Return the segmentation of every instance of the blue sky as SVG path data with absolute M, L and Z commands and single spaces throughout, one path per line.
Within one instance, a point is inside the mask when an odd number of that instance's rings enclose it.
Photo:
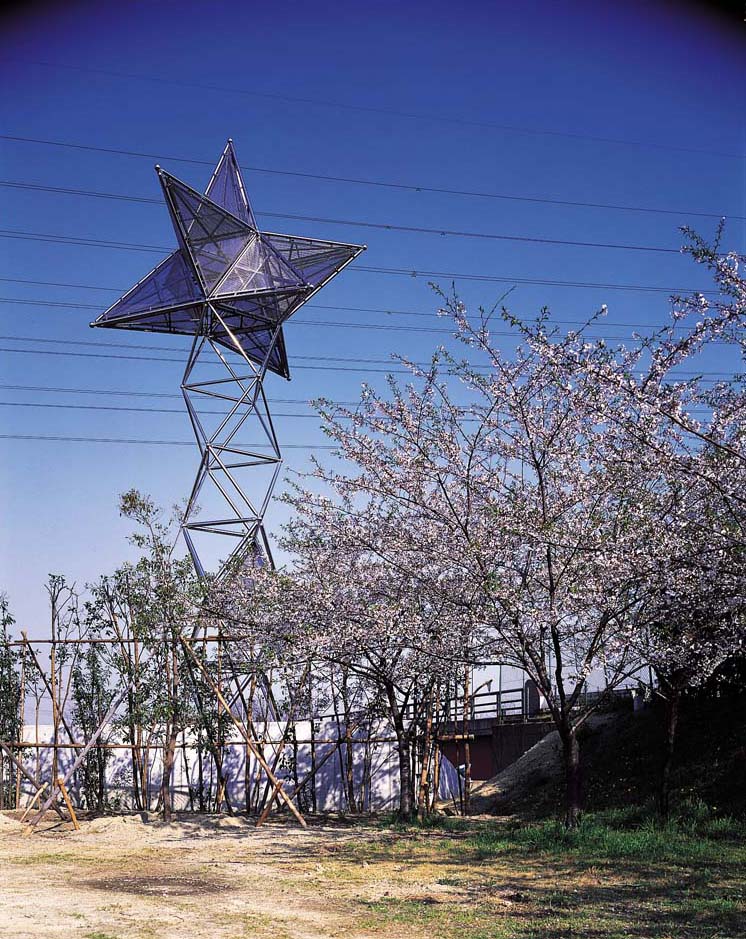
M 373 229 L 330 221 L 282 220 L 277 214 L 545 239 L 679 248 L 681 224 L 710 234 L 720 213 L 729 216 L 726 245 L 746 251 L 743 29 L 705 4 L 643 3 L 425 3 L 361 5 L 133 3 L 115 4 L 69 3 L 19 7 L 1 23 L 2 135 L 99 148 L 95 150 L 0 138 L 2 182 L 160 199 L 154 161 L 195 187 L 203 188 L 228 136 L 233 137 L 257 215 L 264 228 L 367 244 L 369 250 L 354 266 L 406 271 L 403 275 L 348 269 L 291 322 L 285 332 L 293 379 L 266 382 L 289 469 L 302 469 L 322 438 L 315 419 L 280 415 L 312 413 L 303 402 L 320 395 L 354 401 L 363 380 L 382 382 L 386 365 L 359 362 L 403 353 L 422 360 L 444 336 L 428 280 L 448 286 L 451 278 L 422 275 L 429 270 L 505 278 L 505 284 L 458 278 L 455 286 L 469 306 L 490 305 L 515 279 L 671 287 L 707 287 L 700 271 L 678 254 Z M 178 394 L 183 339 L 89 330 L 87 323 L 167 253 L 39 241 L 46 234 L 171 248 L 175 241 L 165 206 L 2 185 L 4 235 L 0 240 L 2 350 L 0 364 L 0 434 L 190 440 L 184 414 L 30 407 L 45 404 L 182 408 L 179 400 L 142 394 Z M 42 582 L 51 570 L 84 584 L 128 556 L 127 527 L 117 515 L 117 494 L 134 485 L 167 505 L 188 493 L 197 452 L 181 447 L 3 439 L 0 461 L 0 581 L 21 623 L 34 635 L 47 628 Z M 609 337 L 629 335 L 632 324 L 659 324 L 668 312 L 667 293 L 518 283 L 509 302 L 525 316 L 548 304 L 557 320 L 579 320 L 606 302 Z M 653 212 L 563 205 L 494 195 L 668 210 Z M 719 372 L 734 366 L 714 349 L 706 366 Z M 163 361 L 97 357 L 126 354 L 175 359 Z M 120 395 L 11 388 L 121 391 Z M 283 510 L 274 506 L 267 523 L 276 530 Z M 153 351 L 86 344 L 153 345 Z M 427 192 L 429 187 L 484 195 Z

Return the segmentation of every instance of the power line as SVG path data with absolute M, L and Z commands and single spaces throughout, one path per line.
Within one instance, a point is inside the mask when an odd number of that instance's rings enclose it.
M 110 360 L 159 362 L 184 364 L 184 359 L 158 356 L 134 356 L 115 353 L 75 352 L 64 350 L 28 349 L 19 349 L 0 347 L 0 353 L 70 357 L 101 358 Z M 393 375 L 413 375 L 409 369 L 358 367 L 351 367 L 336 365 L 296 365 L 295 370 L 306 370 L 336 372 L 371 373 Z M 693 371 L 695 372 L 679 372 L 677 377 L 698 376 L 702 375 L 715 376 L 725 379 L 732 377 L 726 373 Z M 470 366 L 476 370 L 489 369 L 489 366 Z M 344 361 L 356 362 L 354 357 Z M 426 368 L 429 363 L 420 363 Z
M 455 329 L 374 323 L 355 323 L 344 321 L 306 320 L 302 318 L 292 318 L 293 326 L 346 329 L 426 333 L 453 337 Z M 0 298 L 0 303 L 14 304 L 67 309 L 91 309 L 100 310 L 101 306 L 48 301 L 37 299 Z M 78 342 L 82 344 L 149 350 L 158 349 L 171 351 L 171 347 L 141 344 L 109 343 L 100 342 L 88 343 L 81 340 L 57 340 L 61 343 L 68 342 Z M 588 338 L 616 340 L 627 340 L 631 338 L 630 334 L 594 333 Z M 583 326 L 587 322 L 580 320 L 554 320 L 553 324 Z M 659 328 L 654 325 L 621 323 L 620 326 L 653 330 Z M 491 329 L 490 333 L 494 336 L 515 337 L 515 332 Z M 345 310 L 353 312 L 360 308 L 334 307 L 333 309 Z M 29 337 L 29 341 L 53 341 L 34 337 Z M 23 337 L 10 336 L 5 339 L 22 339 Z M 722 340 L 713 340 L 714 343 L 722 344 Z M 673 329 L 686 330 L 680 326 Z M 601 326 L 593 325 L 597 331 Z M 405 311 L 401 311 L 401 315 L 406 315 Z
M 173 347 L 143 344 L 131 344 L 112 342 L 99 342 L 80 340 L 68 340 L 43 337 L 4 335 L 0 335 L 0 341 L 19 341 L 50 344 L 55 345 L 65 345 L 125 349 L 173 351 Z M 294 359 L 328 362 L 352 362 L 360 364 L 395 364 L 396 360 L 391 358 L 379 358 L 373 359 L 345 356 L 303 355 L 294 355 Z M 169 361 L 184 362 L 182 358 L 175 359 L 158 357 L 156 361 Z M 424 367 L 428 367 L 429 363 L 419 362 L 414 364 Z M 499 335 L 514 335 L 507 332 Z M 189 353 L 185 348 L 184 352 Z
M 124 349 L 129 350 L 133 349 L 151 351 L 174 351 L 174 346 L 165 346 L 135 343 L 108 342 L 102 341 L 68 340 L 44 337 L 7 335 L 0 335 L 0 341 L 20 341 L 50 344 Z M 301 355 L 294 355 L 294 359 L 332 362 L 337 361 L 370 364 L 389 364 L 395 360 L 388 358 L 369 359 L 347 356 Z M 188 353 L 188 349 L 184 349 L 184 353 Z M 423 365 L 428 363 L 417 363 Z M 184 361 L 180 359 L 176 361 Z
M 573 132 L 539 129 L 442 114 L 432 114 L 365 105 L 354 105 L 346 103 L 291 95 L 187 81 L 170 77 L 153 76 L 65 64 L 37 61 L 29 64 L 53 69 L 76 71 L 134 80 L 236 94 L 332 108 L 354 112 L 380 114 L 421 121 L 433 121 L 462 126 L 478 127 L 523 135 L 545 136 L 575 140 L 584 140 L 600 143 L 718 156 L 742 158 L 745 154 L 676 146 L 649 141 L 634 140 Z
M 318 174 L 297 171 L 281 170 L 242 164 L 242 169 L 252 172 L 382 188 L 419 193 L 439 194 L 555 205 L 566 207 L 576 207 L 682 216 L 687 216 L 720 219 L 725 213 L 683 211 L 653 207 L 568 200 L 490 192 L 465 190 L 387 181 Z M 213 167 L 214 161 L 163 155 L 89 145 L 2 134 L 0 138 L 5 140 L 100 153 Z M 743 220 L 746 216 L 730 215 L 732 219 Z
M 165 408 L 99 405 L 79 405 L 63 403 L 31 402 L 18 402 L 0 401 L 0 407 L 8 407 L 96 411 L 135 413 L 179 414 L 186 417 L 186 411 L 182 408 Z M 318 413 L 301 413 L 273 412 L 273 418 L 281 417 L 285 418 L 322 420 Z M 225 411 L 200 410 L 198 414 L 223 416 Z M 688 413 L 711 413 L 702 409 L 693 409 Z M 335 402 L 335 404 L 345 404 L 354 406 L 360 402 Z M 462 418 L 466 422 L 476 422 L 478 418 Z
M 0 335 L 0 341 L 28 342 L 54 345 L 83 346 L 97 348 L 111 348 L 129 350 L 162 351 L 174 352 L 174 347 L 140 343 L 127 343 L 104 341 L 89 341 L 77 339 L 61 339 L 44 337 L 9 335 Z M 329 362 L 352 362 L 360 364 L 395 364 L 397 360 L 393 357 L 385 358 L 362 358 L 348 355 L 342 356 L 308 355 L 294 355 L 294 359 Z M 590 338 L 599 339 L 620 340 L 629 339 L 627 335 L 617 335 L 605 333 L 596 335 Z M 514 332 L 507 331 L 503 332 L 492 331 L 490 335 L 509 336 L 515 336 Z M 429 366 L 430 362 L 414 362 L 413 364 L 425 368 Z M 164 359 L 164 361 L 183 361 L 183 359 Z M 188 349 L 181 350 L 188 354 Z
M 442 277 L 454 280 L 464 280 L 487 283 L 512 284 L 519 284 L 636 291 L 675 294 L 693 293 L 695 288 L 674 288 L 648 285 L 628 284 L 613 284 L 566 281 L 517 277 L 510 277 L 470 273 L 421 270 L 414 268 L 394 268 L 366 266 L 357 264 L 350 267 L 350 271 L 412 277 Z M 13 239 L 91 247 L 95 247 L 144 252 L 170 252 L 172 247 L 110 241 L 49 233 L 26 232 L 18 230 L 0 229 L 0 237 Z M 699 291 L 703 293 L 713 293 L 713 291 Z
M 186 417 L 187 411 L 183 408 L 169 408 L 99 405 L 82 405 L 63 403 L 35 402 L 22 402 L 0 401 L 0 407 L 14 407 L 48 409 L 78 410 L 135 413 L 147 413 L 178 414 Z M 272 417 L 320 419 L 316 413 L 293 413 L 273 411 Z M 198 409 L 200 415 L 210 415 L 225 416 L 224 411 Z
M 42 286 L 68 287 L 82 289 L 122 293 L 128 288 L 117 288 L 83 284 L 77 284 L 65 282 L 53 282 L 15 278 L 5 277 L 0 277 L 1 282 L 19 283 L 29 285 Z
M 596 242 L 577 241 L 562 239 L 457 230 L 442 228 L 432 228 L 391 223 L 380 223 L 364 220 L 338 219 L 316 216 L 271 212 L 258 212 L 260 216 L 297 221 L 309 221 L 318 223 L 367 228 L 377 230 L 476 239 L 493 240 L 548 245 L 553 245 L 676 254 L 681 254 L 681 249 L 668 247 Z M 36 191 L 41 191 L 140 203 L 163 205 L 162 200 L 67 188 L 36 185 L 7 181 L 0 181 L 0 186 Z
M 320 309 L 347 312 L 356 312 L 382 314 L 389 316 L 408 316 L 425 317 L 431 320 L 438 315 L 434 312 L 350 306 L 330 305 L 315 303 L 304 304 L 305 310 Z M 49 286 L 104 291 L 123 295 L 128 288 L 123 287 L 117 288 L 83 284 L 56 282 L 0 277 L 0 282 L 5 282 L 36 286 Z M 0 297 L 0 302 L 13 302 L 21 304 L 39 305 L 77 309 L 90 309 L 100 311 L 103 304 L 88 304 L 84 303 L 8 297 Z M 625 322 L 616 325 L 633 329 L 655 329 L 659 327 L 647 323 Z M 584 326 L 587 320 L 553 319 L 551 324 Z M 679 331 L 687 331 L 687 326 L 673 325 L 669 328 Z M 450 334 L 453 330 L 441 330 Z M 683 288 L 679 288 L 680 292 L 685 292 Z M 294 324 L 300 321 L 293 319 Z M 667 288 L 657 288 L 662 290 Z
M 195 441 L 125 438 L 97 437 L 84 437 L 64 435 L 14 434 L 0 434 L 0 439 L 47 441 L 58 442 L 109 443 L 140 445 L 185 446 L 195 447 Z M 305 444 L 284 444 L 281 449 L 326 450 L 336 450 L 337 447 L 327 445 Z M 248 443 L 240 445 L 249 448 L 265 448 L 272 449 L 271 444 L 257 443 Z
M 122 390 L 46 386 L 35 386 L 11 384 L 0 384 L 0 390 L 61 393 L 62 394 L 91 394 L 95 395 L 177 399 L 182 400 L 182 394 L 169 392 L 151 392 Z M 273 397 L 273 402 L 285 404 L 300 404 L 307 405 L 311 403 L 308 399 L 297 399 L 277 398 Z M 356 401 L 337 401 L 336 404 L 352 406 L 360 403 Z
M 0 347 L 0 353 L 8 353 L 52 356 L 98 358 L 116 360 L 160 362 L 184 364 L 184 359 L 156 356 L 135 356 L 118 354 L 85 352 L 73 352 L 66 350 L 17 349 Z M 386 374 L 411 374 L 408 370 L 396 369 L 361 368 L 355 367 L 320 365 L 298 365 L 293 368 L 299 370 L 329 371 L 340 372 L 368 372 Z
M 589 248 L 613 249 L 646 252 L 668 253 L 679 256 L 683 253 L 677 248 L 597 242 L 588 242 L 530 236 L 509 235 L 492 233 L 480 233 L 389 224 L 324 218 L 320 217 L 293 215 L 280 216 L 276 213 L 271 213 L 277 217 L 299 220 L 307 220 L 348 226 L 354 226 L 386 230 L 463 237 L 537 244 Z M 78 238 L 42 233 L 31 233 L 3 229 L 3 237 L 17 237 L 30 236 L 28 240 L 73 240 L 77 242 L 96 244 L 94 246 L 128 248 L 134 250 L 169 250 L 155 246 L 102 240 Z
M 403 326 L 388 324 L 365 324 L 345 322 L 305 320 L 301 318 L 294 318 L 292 321 L 294 326 L 329 327 L 344 329 L 353 329 L 395 331 L 431 333 L 452 336 L 453 330 L 431 327 Z M 77 309 L 82 307 L 101 310 L 101 306 L 73 304 L 52 301 L 9 298 L 0 298 L 0 303 L 19 304 L 55 308 L 59 307 Z

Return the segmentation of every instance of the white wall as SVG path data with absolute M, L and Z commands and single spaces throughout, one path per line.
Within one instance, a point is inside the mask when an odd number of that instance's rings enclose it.
M 399 792 L 396 745 L 386 724 L 382 722 L 371 730 L 360 731 L 357 736 L 362 737 L 368 734 L 385 742 L 372 743 L 370 783 L 365 792 L 365 810 L 382 811 L 397 808 Z M 346 751 L 344 743 L 318 770 L 314 780 L 317 810 L 325 812 L 347 811 L 340 757 L 346 762 Z M 125 749 L 112 750 L 107 766 L 107 797 L 110 804 L 124 810 L 134 808 L 130 751 Z M 190 783 L 194 794 L 195 808 L 198 773 L 198 754 L 187 738 L 186 750 L 180 738 L 173 775 L 172 792 L 176 809 L 190 809 Z M 228 779 L 228 797 L 236 810 L 244 810 L 246 795 L 246 747 L 236 744 L 225 747 L 224 772 Z M 285 724 L 269 723 L 265 728 L 260 724 L 256 731 L 270 741 L 264 745 L 264 757 L 271 767 L 279 750 L 276 777 L 286 780 L 284 788 L 289 792 L 295 788 L 295 779 L 288 761 L 292 756 L 293 746 L 278 747 Z M 51 778 L 52 748 L 29 749 L 23 755 L 24 764 L 32 774 L 46 782 Z M 439 795 L 443 798 L 458 797 L 458 779 L 454 767 L 443 757 Z M 159 748 L 153 747 L 149 784 L 152 808 L 156 805 L 160 785 L 161 763 Z M 311 743 L 299 743 L 296 774 L 299 781 L 309 772 L 311 763 Z M 38 739 L 35 725 L 26 725 L 23 740 L 48 743 L 53 739 L 53 725 L 40 725 Z M 355 786 L 359 793 L 362 783 L 365 745 L 353 745 Z M 316 726 L 316 740 L 337 740 L 337 723 L 331 720 Z M 73 764 L 77 751 L 61 749 L 58 753 L 58 769 L 63 773 Z M 255 758 L 249 756 L 249 787 L 259 778 L 262 787 L 266 779 Z M 217 783 L 209 758 L 204 758 L 205 788 L 215 792 Z M 294 726 L 298 741 L 309 741 L 311 734 L 310 721 L 300 721 Z M 316 743 L 316 766 L 334 747 L 334 743 Z M 83 805 L 84 796 L 79 779 L 70 794 L 78 805 Z M 33 787 L 24 780 L 23 791 L 27 802 L 33 795 Z M 117 738 L 109 737 L 105 742 L 116 743 Z M 308 792 L 305 803 L 310 806 Z

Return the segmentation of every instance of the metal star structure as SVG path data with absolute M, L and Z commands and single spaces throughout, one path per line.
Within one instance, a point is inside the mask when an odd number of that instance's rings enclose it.
M 259 554 L 272 561 L 262 520 L 283 461 L 262 386 L 267 370 L 288 379 L 290 375 L 282 326 L 292 315 L 363 250 L 363 246 L 260 231 L 250 204 L 232 143 L 229 139 L 203 195 L 156 166 L 179 247 L 90 325 L 100 327 L 194 336 L 181 386 L 202 460 L 183 516 L 182 531 L 198 573 L 206 573 L 194 540 L 196 531 L 238 540 L 222 565 Z M 259 500 L 250 498 L 238 479 L 243 471 L 264 467 L 268 476 Z M 203 518 L 199 505 L 207 481 L 223 507 L 215 518 Z M 267 443 L 259 445 L 243 443 L 239 435 L 249 422 Z M 197 368 L 221 367 L 222 377 L 197 380 Z M 223 408 L 214 421 L 215 411 L 204 412 L 202 406 L 206 401 Z

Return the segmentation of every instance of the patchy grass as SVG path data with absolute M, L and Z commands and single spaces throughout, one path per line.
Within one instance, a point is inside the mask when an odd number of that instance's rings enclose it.
M 384 898 L 364 906 L 362 921 L 375 933 L 375 921 L 398 925 L 404 936 L 438 932 L 440 939 L 456 939 L 466 934 L 473 938 L 551 939 L 564 936 L 580 936 L 592 939 L 730 939 L 746 936 L 746 824 L 731 818 L 715 818 L 697 809 L 663 826 L 643 812 L 618 810 L 587 817 L 577 830 L 569 831 L 555 821 L 533 824 L 475 821 L 451 818 L 433 820 L 423 827 L 381 823 L 381 837 L 373 844 L 357 845 L 352 849 L 359 860 L 384 862 L 409 857 L 411 864 L 447 863 L 450 871 L 437 882 L 462 892 L 460 897 L 423 902 L 413 899 Z
M 35 939 L 52 923 L 61 935 L 81 934 L 81 939 L 174 939 L 188 935 L 194 939 L 329 939 L 466 939 L 746 939 L 746 827 L 733 819 L 714 817 L 695 804 L 685 814 L 663 828 L 644 812 L 628 810 L 591 815 L 572 833 L 553 823 L 524 824 L 495 820 L 441 818 L 424 825 L 399 826 L 388 821 L 304 830 L 278 824 L 234 834 L 205 826 L 204 836 L 194 837 L 194 825 L 135 829 L 76 838 L 76 854 L 86 865 L 58 862 L 69 853 L 69 834 L 47 842 L 19 838 L 0 843 L 3 877 L 0 934 Z M 25 851 L 39 863 L 35 870 L 3 862 Z M 85 925 L 70 917 L 70 909 L 85 916 Z M 96 862 L 96 880 L 91 879 L 90 865 Z
M 518 828 L 508 832 L 486 828 L 474 834 L 467 843 L 479 860 L 512 853 L 537 852 L 570 857 L 591 862 L 626 859 L 644 862 L 667 862 L 690 865 L 746 864 L 746 842 L 742 836 L 734 836 L 730 828 L 716 829 L 714 833 L 687 832 L 674 823 L 663 826 L 650 823 L 633 830 L 618 829 L 594 820 L 587 820 L 578 829 L 568 830 L 556 822 L 546 822 Z
M 457 908 L 450 904 L 439 904 L 418 900 L 388 898 L 362 904 L 358 925 L 375 934 L 389 936 L 426 933 L 438 935 L 439 939 L 454 939 L 465 935 L 472 939 L 507 939 L 512 935 L 510 922 L 500 923 L 495 921 L 494 912 L 477 908 Z

